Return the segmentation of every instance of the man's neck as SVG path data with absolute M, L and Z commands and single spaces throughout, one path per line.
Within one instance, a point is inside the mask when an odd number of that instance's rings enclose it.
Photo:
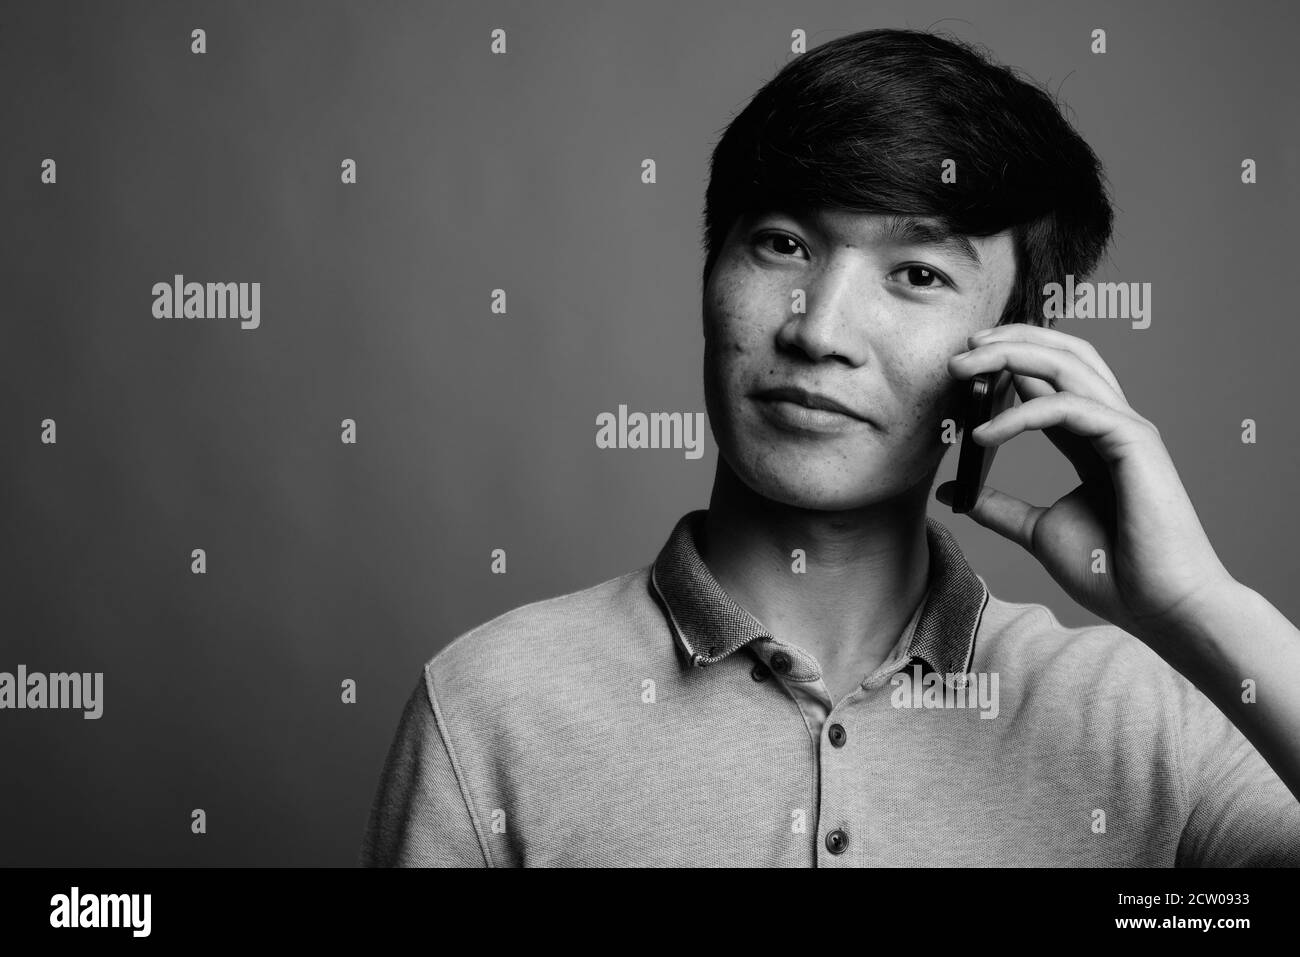
M 778 639 L 802 646 L 817 658 L 829 680 L 850 688 L 886 659 L 922 598 L 928 584 L 929 556 L 925 519 L 927 485 L 905 498 L 851 512 L 831 512 L 789 507 L 756 495 L 720 460 L 699 548 L 706 565 L 725 591 Z M 803 551 L 807 568 L 802 574 L 795 571 L 795 549 Z

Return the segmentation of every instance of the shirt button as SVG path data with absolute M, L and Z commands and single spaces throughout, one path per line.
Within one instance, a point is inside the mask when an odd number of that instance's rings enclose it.
M 847 736 L 845 730 L 842 725 L 835 723 L 830 726 L 828 733 L 829 740 L 834 747 L 839 748 L 844 745 Z
M 785 674 L 789 672 L 792 664 L 790 656 L 784 652 L 778 651 L 771 656 L 770 663 L 772 670 L 780 674 Z
M 766 680 L 769 675 L 769 669 L 761 662 L 755 664 L 751 670 L 751 676 L 754 681 L 759 682 Z
M 848 836 L 844 830 L 837 829 L 828 833 L 825 841 L 827 849 L 833 854 L 839 855 L 843 853 L 847 848 L 849 841 Z

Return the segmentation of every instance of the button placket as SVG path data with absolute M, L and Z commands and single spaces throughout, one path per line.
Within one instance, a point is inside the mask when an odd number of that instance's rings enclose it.
M 860 756 L 848 753 L 859 750 L 866 741 L 859 741 L 857 747 L 850 749 L 849 724 L 860 727 L 854 720 L 861 715 L 863 691 L 859 689 L 844 697 L 826 716 L 820 740 L 819 804 L 824 827 L 821 853 L 838 859 L 848 851 L 851 845 L 851 820 L 841 816 L 856 806 L 863 784 Z

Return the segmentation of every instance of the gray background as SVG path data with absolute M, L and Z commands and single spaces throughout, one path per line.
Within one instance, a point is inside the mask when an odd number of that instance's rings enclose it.
M 1214 544 L 1231 571 L 1296 619 L 1295 419 L 1297 162 L 1295 8 L 1279 3 L 663 3 L 547 3 L 6 3 L 0 24 L 3 317 L 0 435 L 0 670 L 104 671 L 104 718 L 87 722 L 76 712 L 0 711 L 0 864 L 353 864 L 385 751 L 421 664 L 456 635 L 519 604 L 579 589 L 651 562 L 678 516 L 706 504 L 716 456 L 711 434 L 699 461 L 670 450 L 597 450 L 595 414 L 618 409 L 702 412 L 699 225 L 708 153 L 727 122 L 788 58 L 790 30 L 806 29 L 810 47 L 861 28 L 939 26 L 1057 89 L 1107 167 L 1119 213 L 1113 254 L 1094 278 L 1153 283 L 1153 325 L 1139 333 L 1118 319 L 1061 323 L 1099 347 L 1139 412 L 1157 422 Z M 1067 625 L 1093 623 L 1025 552 L 934 503 L 999 598 L 1048 604 Z M 191 280 L 262 282 L 262 325 L 152 318 L 152 285 L 179 272 Z M 1038 434 L 1017 438 L 999 454 L 991 484 L 1042 504 L 1074 486 L 1068 463 Z M 491 28 L 508 30 L 508 55 L 488 54 Z M 1241 158 L 1259 161 L 1259 185 L 1240 184 Z M 494 287 L 508 289 L 508 317 L 488 312 Z M 342 418 L 358 420 L 359 445 L 339 443 Z M 358 160 L 358 185 L 339 184 L 342 158 Z M 1107 29 L 1109 53 L 1089 53 L 1091 28 Z M 488 573 L 494 547 L 508 550 L 508 575 Z M 189 573 L 193 547 L 208 550 L 208 575 Z M 1259 444 L 1240 444 L 1242 418 L 1258 420 Z M 44 417 L 58 420 L 58 445 L 38 442 Z M 39 183 L 43 158 L 58 160 L 58 185 Z M 207 55 L 190 54 L 192 28 L 207 29 Z M 658 184 L 640 183 L 642 158 L 657 159 Z M 194 807 L 208 811 L 208 834 L 189 833 Z M 339 702 L 342 679 L 358 681 L 358 703 Z

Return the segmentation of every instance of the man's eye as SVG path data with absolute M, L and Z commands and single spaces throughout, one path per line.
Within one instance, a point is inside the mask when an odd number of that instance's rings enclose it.
M 800 242 L 788 234 L 773 232 L 765 232 L 756 237 L 756 242 L 764 248 L 784 257 L 792 256 L 804 248 Z
M 914 264 L 902 267 L 894 273 L 906 273 L 908 283 L 916 288 L 935 288 L 950 285 L 942 275 L 928 267 Z

